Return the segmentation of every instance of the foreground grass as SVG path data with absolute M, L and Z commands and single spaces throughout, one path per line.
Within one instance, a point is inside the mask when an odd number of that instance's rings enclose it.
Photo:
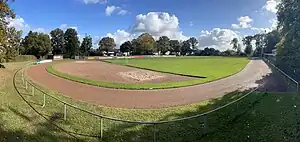
M 203 117 L 180 122 L 158 125 L 156 129 L 157 133 L 156 137 L 158 142 L 171 141 L 177 142 L 186 141 L 288 141 L 298 141 L 300 136 L 299 126 L 300 122 L 299 113 L 300 97 L 296 94 L 275 94 L 253 93 L 239 102 L 207 116 L 208 128 L 205 130 L 203 126 Z M 79 135 L 99 136 L 100 132 L 100 119 L 74 109 L 68 107 L 67 112 L 67 121 L 62 120 L 64 105 L 46 96 L 46 106 L 42 109 L 43 95 L 39 92 L 35 92 L 35 96 L 31 96 L 31 89 L 25 90 L 18 73 L 17 80 L 18 87 L 26 101 L 32 105 L 36 112 L 23 101 L 14 90 L 11 83 L 12 75 L 16 68 L 21 66 L 21 64 L 8 65 L 5 70 L 0 70 L 1 79 L 0 98 L 1 102 L 0 113 L 0 141 L 94 141 L 98 141 L 98 138 L 92 138 Z M 245 93 L 233 92 L 220 98 L 191 105 L 178 107 L 154 110 L 141 110 L 112 108 L 97 106 L 81 102 L 75 101 L 60 94 L 45 89 L 45 91 L 65 101 L 76 105 L 84 109 L 114 117 L 130 120 L 151 121 L 155 121 L 168 120 L 190 116 L 204 112 L 225 104 L 238 98 Z M 102 140 L 107 142 L 148 141 L 153 141 L 153 127 L 150 125 L 140 125 L 115 122 L 104 120 L 104 134 Z M 68 131 L 64 132 L 53 125 Z
M 158 89 L 175 88 L 194 85 L 203 83 L 215 80 L 229 76 L 238 72 L 242 70 L 246 65 L 249 61 L 245 58 L 236 58 L 214 57 L 180 57 L 176 58 L 166 58 L 132 59 L 128 59 L 128 65 L 126 59 L 108 60 L 108 62 L 131 66 L 148 69 L 157 71 L 170 73 L 195 77 L 207 77 L 205 78 L 197 78 L 189 80 L 176 82 L 172 82 L 153 84 L 131 84 L 119 83 L 105 82 L 96 80 L 92 80 L 82 77 L 72 75 L 56 71 L 52 66 L 52 65 L 47 67 L 47 71 L 50 73 L 63 78 L 74 81 L 91 85 L 105 87 L 109 88 L 126 89 Z

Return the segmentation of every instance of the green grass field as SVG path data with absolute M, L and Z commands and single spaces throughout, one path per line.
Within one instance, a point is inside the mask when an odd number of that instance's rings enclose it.
M 270 94 L 258 93 L 253 93 L 239 102 L 218 111 L 207 116 L 208 125 L 206 134 L 204 134 L 203 123 L 203 117 L 175 123 L 163 124 L 157 126 L 157 142 L 172 141 L 176 142 L 187 141 L 222 141 L 226 142 L 237 141 L 295 141 L 299 140 L 300 133 L 299 128 L 300 116 L 300 96 L 296 94 L 286 94 L 274 93 Z M 10 141 L 14 142 L 25 141 L 25 142 L 40 141 L 50 142 L 55 141 L 98 141 L 98 139 L 78 135 L 76 134 L 86 135 L 99 136 L 100 132 L 100 119 L 79 111 L 72 108 L 67 108 L 67 122 L 62 119 L 63 109 L 63 105 L 48 97 L 46 99 L 46 108 L 41 108 L 43 97 L 41 92 L 35 92 L 35 96 L 31 96 L 31 90 L 25 90 L 20 78 L 20 74 L 17 75 L 16 81 L 18 88 L 28 103 L 31 104 L 35 111 L 24 102 L 14 89 L 12 83 L 12 77 L 16 69 L 24 65 L 24 63 L 13 63 L 6 65 L 7 69 L 0 69 L 0 141 Z M 131 120 L 150 121 L 155 121 L 168 120 L 190 116 L 204 112 L 225 104 L 240 97 L 243 93 L 234 92 L 214 100 L 201 102 L 191 105 L 171 108 L 151 110 L 120 109 L 97 106 L 78 101 L 73 100 L 50 90 L 44 89 L 48 93 L 60 99 L 80 107 L 84 109 L 114 117 Z M 126 141 L 141 142 L 153 141 L 153 127 L 149 125 L 143 125 L 129 124 L 104 120 L 104 134 L 103 141 L 110 142 L 128 142 Z M 55 127 L 55 125 L 67 131 L 67 133 Z
M 157 71 L 170 73 L 183 75 L 187 75 L 199 77 L 204 77 L 209 78 L 207 81 L 215 80 L 224 77 L 231 75 L 243 69 L 249 61 L 247 58 L 223 57 L 177 57 L 175 58 L 153 58 L 131 59 L 120 59 L 106 60 L 109 62 L 118 64 L 125 65 Z
M 217 57 L 178 57 L 176 58 L 159 58 L 137 59 L 123 59 L 105 60 L 108 62 L 135 67 L 153 70 L 161 72 L 165 72 L 175 74 L 185 75 L 197 77 L 207 77 L 205 78 L 197 78 L 189 80 L 177 82 L 171 82 L 155 84 L 128 84 L 120 83 L 106 82 L 95 80 L 86 79 L 86 78 L 63 73 L 57 71 L 51 66 L 47 67 L 48 72 L 60 77 L 70 80 L 91 85 L 99 86 L 103 87 L 123 89 L 159 89 L 174 88 L 199 84 L 212 81 L 229 76 L 236 73 L 240 71 L 245 67 L 249 60 L 245 58 L 239 58 Z

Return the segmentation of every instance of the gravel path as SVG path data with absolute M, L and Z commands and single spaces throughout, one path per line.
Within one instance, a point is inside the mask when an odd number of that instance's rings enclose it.
M 156 90 L 128 90 L 104 88 L 78 83 L 57 77 L 48 73 L 45 69 L 49 64 L 42 64 L 29 68 L 26 73 L 34 82 L 39 84 L 44 87 L 48 88 L 61 93 L 74 99 L 105 106 L 124 108 L 158 108 L 176 106 L 200 102 L 200 101 L 217 97 L 241 88 L 245 89 L 257 86 L 264 76 L 268 75 L 271 71 L 263 61 L 259 60 L 251 60 L 244 70 L 232 76 L 216 81 L 204 84 L 193 86 L 172 89 Z

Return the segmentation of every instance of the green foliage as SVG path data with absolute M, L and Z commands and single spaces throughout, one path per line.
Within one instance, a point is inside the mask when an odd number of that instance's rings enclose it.
M 179 41 L 177 40 L 170 40 L 171 52 L 175 52 L 175 55 L 179 55 L 179 54 L 181 51 L 181 46 Z
M 162 36 L 162 38 L 161 36 L 157 42 L 157 48 L 159 52 L 159 53 L 164 55 L 166 52 L 171 50 L 170 39 L 166 36 Z
M 135 47 L 136 49 L 134 50 L 138 51 L 137 53 L 144 55 L 150 55 L 157 51 L 156 41 L 154 39 L 149 33 L 144 33 L 140 35 L 137 39 L 138 40 L 133 43 L 135 43 Z
M 48 54 L 48 53 L 52 51 L 51 41 L 49 35 L 47 34 L 35 32 L 30 31 L 26 37 L 24 39 L 22 43 L 22 45 L 24 48 L 25 53 L 23 54 L 29 55 L 33 55 L 37 57 L 38 58 L 43 57 Z
M 197 46 L 199 42 L 198 41 L 195 37 L 190 37 L 192 38 L 188 39 L 188 41 L 190 44 L 193 50 L 196 51 L 197 50 Z
M 16 42 L 17 39 L 20 39 L 20 36 L 18 36 L 22 33 L 20 31 L 16 31 L 15 28 L 10 28 L 8 27 L 8 23 L 6 19 L 10 19 L 10 18 L 14 19 L 15 18 L 15 14 L 8 4 L 8 0 L 1 0 L 0 3 L 0 63 L 6 61 L 14 60 L 14 57 L 18 54 L 17 50 L 19 47 L 19 42 Z
M 251 56 L 253 51 L 252 44 L 251 43 L 253 39 L 253 37 L 252 36 L 248 36 L 243 39 L 243 43 L 246 47 L 245 46 L 245 51 L 244 52 L 249 56 Z
M 272 53 L 272 50 L 275 49 L 276 49 L 276 44 L 279 43 L 280 39 L 280 35 L 278 31 L 276 30 L 271 31 L 273 32 L 268 33 L 263 37 L 265 37 L 264 40 L 265 45 L 264 52 L 265 53 Z
M 236 38 L 232 39 L 232 40 L 230 44 L 234 47 L 232 47 L 233 50 L 237 50 L 238 48 L 238 40 L 239 39 Z
M 114 39 L 110 37 L 105 37 L 100 40 L 98 46 L 99 44 L 99 50 L 101 51 L 110 52 L 114 51 L 114 50 L 116 46 Z
M 15 60 L 15 57 L 19 54 L 20 42 L 21 41 L 22 31 L 17 31 L 14 27 L 11 27 L 7 28 L 7 33 L 6 31 L 7 37 L 7 44 L 4 44 L 5 52 L 6 50 L 4 58 L 6 62 L 13 61 Z
M 299 35 L 300 27 L 300 14 L 299 16 L 300 8 L 300 1 L 298 0 L 282 0 L 278 7 L 277 20 L 278 18 L 278 27 L 280 34 L 281 40 L 278 44 L 277 49 L 277 58 L 276 60 L 280 67 L 284 70 L 288 72 L 294 72 L 294 70 L 296 74 L 300 74 L 300 39 L 300 33 Z
M 124 53 L 127 52 L 132 52 L 133 51 L 133 47 L 130 41 L 127 41 L 123 43 L 120 47 L 120 52 Z
M 16 56 L 14 61 L 17 62 L 31 61 L 33 61 L 37 59 L 35 56 L 31 55 L 19 55 L 17 56 Z
M 58 28 L 56 29 L 55 29 L 50 32 L 51 38 L 51 45 L 53 49 L 53 52 L 51 52 L 55 55 L 59 55 L 64 53 L 65 52 L 64 49 L 64 31 Z
M 74 58 L 77 54 L 78 56 L 79 45 L 80 43 L 77 35 L 77 31 L 76 30 L 72 28 L 68 28 L 65 33 L 64 36 L 65 43 L 64 48 L 65 46 L 65 53 L 66 51 L 65 55 L 69 58 Z
M 92 37 L 91 36 L 87 36 L 83 38 L 83 42 L 81 44 L 79 51 L 80 51 L 80 55 L 85 56 L 89 56 L 90 51 L 92 47 L 92 43 L 93 45 L 92 41 Z
M 184 41 L 182 42 L 181 51 L 181 55 L 186 55 L 192 51 L 190 42 L 187 40 L 188 41 Z

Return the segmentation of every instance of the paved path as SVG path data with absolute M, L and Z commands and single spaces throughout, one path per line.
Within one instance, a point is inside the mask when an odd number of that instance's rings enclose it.
M 271 72 L 267 65 L 262 60 L 251 60 L 247 66 L 240 72 L 232 76 L 216 81 L 204 84 L 193 86 L 172 89 L 156 90 L 130 90 L 114 89 L 98 87 L 75 82 L 60 78 L 50 74 L 45 69 L 49 64 L 45 64 L 34 66 L 27 70 L 26 74 L 35 82 L 46 88 L 48 88 L 61 93 L 74 99 L 75 99 L 104 106 L 124 108 L 158 108 L 176 106 L 200 102 L 202 100 L 204 100 L 217 97 L 236 90 L 242 87 L 245 89 L 257 86 L 257 82 L 263 78 L 266 75 Z

